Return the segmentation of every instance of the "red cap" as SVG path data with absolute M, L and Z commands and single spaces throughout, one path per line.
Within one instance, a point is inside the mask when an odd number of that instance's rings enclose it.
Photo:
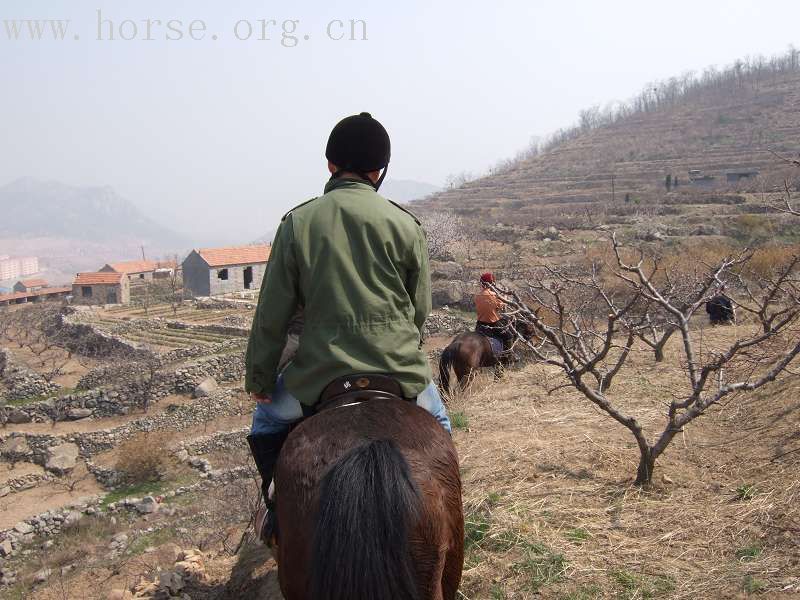
M 495 281 L 494 275 L 490 272 L 486 272 L 481 275 L 480 280 L 481 282 L 486 283 L 494 283 Z

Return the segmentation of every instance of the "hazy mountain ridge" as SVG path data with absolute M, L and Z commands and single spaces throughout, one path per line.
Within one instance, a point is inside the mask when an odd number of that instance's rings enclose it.
M 5 216 L 0 222 L 0 235 L 7 238 L 36 237 L 63 238 L 96 242 L 134 241 L 163 248 L 181 247 L 187 243 L 183 236 L 161 225 L 144 214 L 133 203 L 117 194 L 111 187 L 76 187 L 53 181 L 48 181 L 32 178 L 22 178 L 0 187 L 0 213 Z
M 414 180 L 398 179 L 388 179 L 381 185 L 380 194 L 385 197 L 394 201 L 403 203 L 418 200 L 424 198 L 441 190 L 439 186 L 424 182 Z

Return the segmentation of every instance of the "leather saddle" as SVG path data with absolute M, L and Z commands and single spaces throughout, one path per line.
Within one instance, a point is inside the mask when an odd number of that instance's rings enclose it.
M 354 374 L 338 378 L 325 387 L 315 408 L 317 412 L 329 407 L 334 404 L 339 405 L 374 400 L 382 400 L 387 399 L 413 401 L 404 397 L 400 383 L 390 375 L 370 373 L 368 374 Z

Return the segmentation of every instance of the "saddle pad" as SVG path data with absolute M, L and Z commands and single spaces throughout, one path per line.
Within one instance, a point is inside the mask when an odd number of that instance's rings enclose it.
M 493 337 L 488 337 L 494 355 L 497 356 L 503 353 L 504 349 L 502 341 L 497 338 Z

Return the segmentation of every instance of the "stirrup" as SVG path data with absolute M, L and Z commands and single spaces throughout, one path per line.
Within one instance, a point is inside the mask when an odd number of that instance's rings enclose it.
M 267 547 L 272 548 L 277 538 L 277 522 L 275 500 L 275 483 L 273 478 L 268 487 L 267 495 L 264 499 L 264 503 L 258 508 L 254 521 L 254 528 L 257 536 Z
M 254 522 L 254 526 L 255 532 L 259 540 L 271 549 L 275 544 L 277 535 L 277 522 L 274 505 L 269 506 L 263 505 L 257 510 Z

